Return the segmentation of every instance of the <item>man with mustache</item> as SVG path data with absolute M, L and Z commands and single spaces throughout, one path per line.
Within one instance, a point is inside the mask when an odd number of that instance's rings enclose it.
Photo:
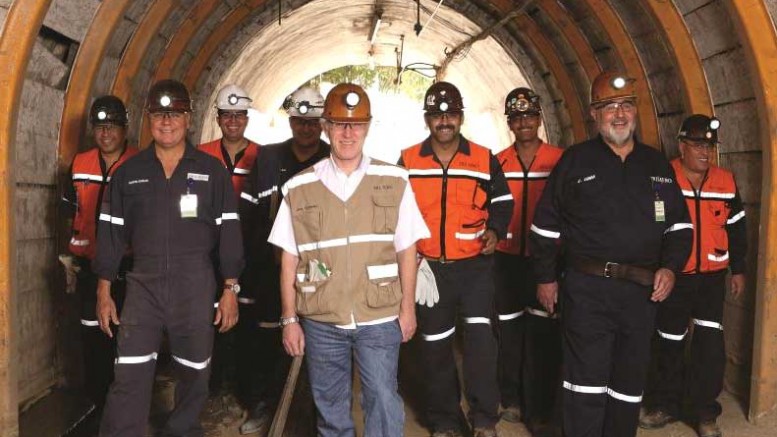
M 649 350 L 657 304 L 668 296 L 690 253 L 693 227 L 682 194 L 670 165 L 659 151 L 636 140 L 637 99 L 633 80 L 612 72 L 603 72 L 592 82 L 590 111 L 600 136 L 567 149 L 552 172 L 537 207 L 531 229 L 530 244 L 538 286 L 538 299 L 549 312 L 555 311 L 559 296 L 557 259 L 563 253 L 566 265 L 561 292 L 563 371 L 563 428 L 566 437 L 632 436 L 636 434 L 638 416 L 649 359 Z
M 493 254 L 499 239 L 505 239 L 513 208 L 513 199 L 499 162 L 489 149 L 469 141 L 459 133 L 464 119 L 462 98 L 458 88 L 447 82 L 436 82 L 426 92 L 424 102 L 425 120 L 431 135 L 421 143 L 402 151 L 399 163 L 407 168 L 419 207 L 432 236 L 418 241 L 418 251 L 427 261 L 439 290 L 439 302 L 430 301 L 417 307 L 419 330 L 423 340 L 419 346 L 422 371 L 425 382 L 426 415 L 435 437 L 460 436 L 460 393 L 453 347 L 457 318 L 462 316 L 465 333 L 463 357 L 465 392 L 469 406 L 469 415 L 476 437 L 496 436 L 495 426 L 498 420 L 499 389 L 497 383 L 497 344 L 491 324 L 494 316 Z
M 500 338 L 499 368 L 501 403 L 504 409 L 501 418 L 509 422 L 517 422 L 523 419 L 529 429 L 536 434 L 551 432 L 554 427 L 550 424 L 555 403 L 560 365 L 560 336 L 557 315 L 546 311 L 536 299 L 536 286 L 529 256 L 528 241 L 534 210 L 550 173 L 563 153 L 562 149 L 545 143 L 538 136 L 542 110 L 539 96 L 531 89 L 520 87 L 511 91 L 504 100 L 508 126 L 515 137 L 515 142 L 497 155 L 515 201 L 515 205 L 506 238 L 497 244 L 495 259 L 496 300 Z
M 217 94 L 216 103 L 216 120 L 222 133 L 222 138 L 198 145 L 198 149 L 218 159 L 230 172 L 235 195 L 239 196 L 256 159 L 259 146 L 245 137 L 245 132 L 249 120 L 248 113 L 252 100 L 244 90 L 236 85 L 230 84 L 221 88 Z M 244 374 L 235 374 L 237 354 L 244 350 L 245 338 L 237 339 L 238 330 L 223 333 L 217 333 L 214 340 L 214 347 L 210 385 L 211 394 L 220 396 L 238 387 L 245 387 L 248 377 Z M 252 289 L 244 287 L 238 299 L 240 316 L 250 312 L 254 300 Z M 241 317 L 240 327 L 250 322 L 251 317 Z M 216 303 L 221 297 L 221 290 L 217 290 Z M 217 284 L 222 281 L 217 277 Z M 241 283 L 246 283 L 241 278 Z
M 722 322 L 727 270 L 731 270 L 730 288 L 733 296 L 737 297 L 744 291 L 747 242 L 745 213 L 732 172 L 713 165 L 710 161 L 718 141 L 719 120 L 705 115 L 696 114 L 684 119 L 678 135 L 681 157 L 672 161 L 678 183 L 683 191 L 694 226 L 694 241 L 691 254 L 677 279 L 674 291 L 659 308 L 656 322 L 657 346 L 653 360 L 657 365 L 654 379 L 651 383 L 646 398 L 646 412 L 640 419 L 640 427 L 647 429 L 658 429 L 676 420 L 682 412 L 683 394 L 687 393 L 690 406 L 688 420 L 696 426 L 699 437 L 719 437 L 723 435 L 715 420 L 721 413 L 721 405 L 715 400 L 722 390 L 725 365 L 725 353 Z M 689 322 L 693 323 L 690 360 L 686 365 L 684 357 Z

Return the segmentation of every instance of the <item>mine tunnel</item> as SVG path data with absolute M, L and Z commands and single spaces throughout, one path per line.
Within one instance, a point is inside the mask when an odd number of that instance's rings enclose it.
M 143 147 L 151 139 L 141 111 L 147 90 L 157 79 L 180 79 L 193 93 L 196 110 L 190 137 L 195 144 L 218 137 L 211 107 L 218 88 L 232 82 L 245 87 L 260 112 L 275 113 L 289 93 L 316 75 L 347 65 L 377 65 L 402 69 L 414 63 L 435 67 L 439 78 L 458 84 L 473 116 L 464 129 L 496 152 L 510 144 L 501 105 L 509 89 L 529 85 L 543 98 L 543 134 L 548 142 L 565 147 L 595 134 L 588 108 L 590 82 L 602 70 L 621 70 L 636 80 L 639 110 L 639 138 L 672 158 L 678 155 L 676 137 L 681 120 L 691 113 L 715 114 L 723 124 L 717 162 L 735 173 L 746 211 L 749 245 L 746 292 L 738 299 L 727 297 L 725 305 L 726 391 L 744 405 L 748 421 L 757 423 L 777 409 L 777 244 L 772 172 L 777 165 L 771 146 L 777 147 L 777 32 L 775 28 L 777 2 L 770 0 L 80 0 L 0 0 L 0 109 L 0 339 L 0 436 L 18 436 L 20 414 L 56 388 L 71 385 L 75 320 L 70 320 L 57 258 L 65 242 L 57 208 L 65 172 L 75 153 L 89 146 L 86 114 L 94 98 L 111 93 L 126 101 L 130 113 L 129 140 Z

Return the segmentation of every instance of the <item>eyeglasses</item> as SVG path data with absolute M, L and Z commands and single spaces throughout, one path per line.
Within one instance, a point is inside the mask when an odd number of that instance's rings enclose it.
M 715 146 L 715 144 L 710 142 L 702 141 L 682 140 L 683 143 L 696 151 L 707 151 L 712 150 Z
M 168 119 L 172 121 L 178 121 L 183 120 L 185 113 L 179 112 L 148 112 L 149 118 L 153 121 L 157 121 L 155 122 L 161 121 L 164 119 Z
M 629 114 L 635 112 L 636 108 L 635 102 L 628 101 L 624 102 L 613 102 L 596 108 L 601 110 L 607 114 L 614 114 L 618 112 L 618 109 L 620 109 L 625 113 Z
M 328 122 L 328 124 L 331 128 L 333 132 L 337 133 L 341 133 L 345 132 L 346 128 L 350 127 L 353 132 L 364 132 L 370 124 L 368 123 L 355 123 L 333 122 Z
M 218 114 L 218 117 L 223 120 L 242 121 L 248 118 L 247 113 L 243 112 L 223 112 Z

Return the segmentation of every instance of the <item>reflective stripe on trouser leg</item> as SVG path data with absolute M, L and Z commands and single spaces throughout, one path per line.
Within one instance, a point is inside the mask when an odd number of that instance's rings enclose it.
M 693 315 L 694 330 L 690 347 L 690 362 L 689 377 L 687 382 L 689 406 L 692 420 L 714 420 L 723 412 L 717 398 L 722 391 L 726 360 L 724 342 L 724 333 L 722 324 L 725 290 L 726 274 L 719 275 L 700 275 L 698 287 L 694 294 L 694 302 Z
M 525 309 L 536 297 L 536 284 L 533 280 L 530 260 L 521 256 L 498 252 L 494 256 L 495 265 L 494 274 L 496 308 L 498 313 L 498 377 L 501 406 L 506 407 L 519 407 L 525 411 L 526 404 L 532 401 L 529 396 L 525 396 L 524 384 L 528 383 L 524 377 L 524 368 L 531 359 L 525 349 L 527 316 Z
M 564 379 L 567 383 L 564 392 L 564 429 L 567 437 L 631 436 L 636 432 L 639 403 L 629 402 L 624 400 L 636 400 L 642 393 L 648 361 L 649 341 L 653 331 L 654 308 L 649 302 L 649 289 L 635 284 L 615 282 L 569 270 L 563 288 L 563 319 Z M 591 387 L 596 389 L 584 390 Z

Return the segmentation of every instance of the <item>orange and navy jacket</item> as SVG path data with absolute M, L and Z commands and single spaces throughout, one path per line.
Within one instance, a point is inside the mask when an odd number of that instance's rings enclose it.
M 432 149 L 430 139 L 402 151 L 399 164 L 408 169 L 410 182 L 420 210 L 432 234 L 430 238 L 420 240 L 417 244 L 418 252 L 426 257 L 443 260 L 456 260 L 469 258 L 479 255 L 483 245 L 480 237 L 489 229 L 493 229 L 501 240 L 505 238 L 513 207 L 513 199 L 498 161 L 489 149 L 468 141 L 462 135 L 458 148 L 448 166 L 444 168 Z
M 222 144 L 222 140 L 218 139 L 207 143 L 199 144 L 198 149 L 220 160 L 228 170 L 231 175 L 234 190 L 238 198 L 243 189 L 245 181 L 254 165 L 260 147 L 255 143 L 249 141 L 247 147 L 236 155 L 234 165 L 230 159 L 228 153 Z
M 539 147 L 533 159 L 526 168 L 519 157 L 517 149 L 513 146 L 508 147 L 496 155 L 503 171 L 515 203 L 511 220 L 507 232 L 506 238 L 498 243 L 497 250 L 501 252 L 517 255 L 529 256 L 528 237 L 533 219 L 535 208 L 545 186 L 548 176 L 563 153 L 562 149 L 542 142 Z
M 744 273 L 747 244 L 745 212 L 732 173 L 717 166 L 710 166 L 698 190 L 694 188 L 683 171 L 681 161 L 678 157 L 672 163 L 676 178 L 685 198 L 693 224 L 694 236 L 691 254 L 683 270 L 684 274 L 706 273 L 720 271 L 730 267 L 733 274 Z
M 74 207 L 74 212 L 71 238 L 69 244 L 69 250 L 73 255 L 93 260 L 96 253 L 96 225 L 100 206 L 105 189 L 116 169 L 138 152 L 135 147 L 125 146 L 123 153 L 112 166 L 107 167 L 97 147 L 78 154 L 74 157 L 70 170 L 70 182 L 64 191 L 63 200 L 66 204 Z

